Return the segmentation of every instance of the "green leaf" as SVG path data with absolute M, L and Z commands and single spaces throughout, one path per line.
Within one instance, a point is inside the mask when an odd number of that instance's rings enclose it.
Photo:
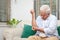
M 21 21 L 15 19 L 14 17 L 12 20 L 8 21 L 8 24 L 11 25 L 16 25 L 23 20 L 19 20 Z

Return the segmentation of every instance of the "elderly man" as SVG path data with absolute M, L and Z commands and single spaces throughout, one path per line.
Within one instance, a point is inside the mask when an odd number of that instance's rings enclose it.
M 36 20 L 35 19 L 35 14 L 34 10 L 31 10 L 32 18 L 32 29 L 36 31 L 37 31 L 35 35 L 33 36 L 28 37 L 28 39 L 26 40 L 58 40 L 57 25 L 57 20 L 56 16 L 52 15 L 50 9 L 51 8 L 47 5 L 42 5 L 40 8 L 40 13 Z

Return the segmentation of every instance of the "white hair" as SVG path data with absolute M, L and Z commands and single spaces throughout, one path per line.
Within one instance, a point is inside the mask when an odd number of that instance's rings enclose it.
M 41 10 L 46 11 L 47 15 L 48 14 L 50 13 L 50 9 L 49 5 L 43 5 L 40 7 L 40 11 L 43 11 Z

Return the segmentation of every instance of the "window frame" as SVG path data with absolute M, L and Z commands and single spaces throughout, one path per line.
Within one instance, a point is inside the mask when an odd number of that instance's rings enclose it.
M 36 16 L 35 18 L 36 18 L 40 11 L 39 12 L 40 8 L 38 7 L 40 7 L 39 3 L 40 4 L 39 2 L 42 0 L 34 0 L 34 8 Z M 60 14 L 59 10 L 60 12 L 59 8 L 59 4 L 60 0 L 56 0 L 56 15 L 59 21 L 60 19 L 60 18 L 59 14 L 60 16 L 59 12 Z M 52 0 L 50 0 L 50 6 L 52 12 Z M 38 10 L 38 11 L 37 12 L 37 10 Z M 38 13 L 38 14 L 37 15 L 37 13 Z
M 7 15 L 7 21 L 0 21 L 0 23 L 5 23 L 10 20 L 10 16 L 11 8 L 11 0 L 6 0 L 8 4 L 7 7 L 6 11 Z

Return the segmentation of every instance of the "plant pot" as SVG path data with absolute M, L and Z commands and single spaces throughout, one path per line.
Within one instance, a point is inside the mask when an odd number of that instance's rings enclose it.
M 16 28 L 16 25 L 10 25 L 11 28 Z

